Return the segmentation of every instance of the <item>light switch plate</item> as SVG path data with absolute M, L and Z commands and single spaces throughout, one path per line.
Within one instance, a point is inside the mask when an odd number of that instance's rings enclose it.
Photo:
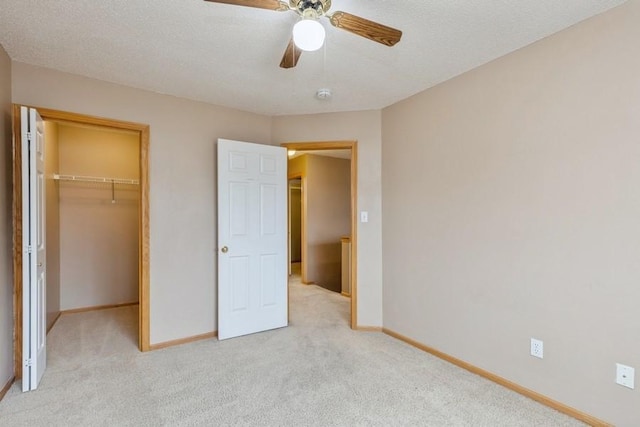
M 361 211 L 361 222 L 363 223 L 367 223 L 368 221 L 368 212 L 366 211 Z

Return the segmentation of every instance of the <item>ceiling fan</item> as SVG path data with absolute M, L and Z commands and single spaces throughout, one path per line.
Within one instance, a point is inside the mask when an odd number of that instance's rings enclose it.
M 220 3 L 279 11 L 295 11 L 302 19 L 293 27 L 293 35 L 286 49 L 280 64 L 281 68 L 292 68 L 296 66 L 302 51 L 311 51 L 319 49 L 324 42 L 324 27 L 319 23 L 319 19 L 324 16 L 328 17 L 333 26 L 387 46 L 392 46 L 399 42 L 402 35 L 402 31 L 344 12 L 338 11 L 328 14 L 332 0 L 204 0 L 209 2 Z

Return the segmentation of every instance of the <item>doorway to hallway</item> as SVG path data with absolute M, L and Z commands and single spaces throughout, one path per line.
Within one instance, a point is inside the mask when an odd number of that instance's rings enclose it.
M 330 141 L 328 142 L 305 142 L 287 143 L 281 144 L 291 152 L 313 154 L 314 152 L 327 154 L 331 152 L 343 151 L 347 153 L 348 162 L 347 171 L 349 179 L 347 209 L 348 236 L 340 235 L 331 242 L 341 251 L 341 237 L 349 237 L 351 242 L 348 251 L 348 276 L 350 284 L 350 310 L 349 323 L 352 329 L 357 329 L 357 214 L 357 141 Z M 289 179 L 301 178 L 302 219 L 301 246 L 301 279 L 304 284 L 309 282 L 309 272 L 306 261 L 311 254 L 307 253 L 309 249 L 308 241 L 309 241 L 307 218 L 309 209 L 313 209 L 313 206 L 309 206 L 309 201 L 307 197 L 309 193 L 308 182 L 302 171 L 296 170 L 290 166 L 288 175 Z M 339 251 L 336 265 L 340 266 L 342 257 Z M 338 270 L 339 282 L 343 272 Z M 328 204 L 330 209 L 331 199 L 329 198 Z

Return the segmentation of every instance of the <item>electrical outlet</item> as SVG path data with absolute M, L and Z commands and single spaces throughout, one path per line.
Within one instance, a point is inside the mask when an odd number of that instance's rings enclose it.
M 634 368 L 624 365 L 616 363 L 616 383 L 625 387 L 632 389 L 634 389 Z
M 531 356 L 532 356 L 543 359 L 543 341 L 533 338 L 531 338 L 530 352 Z

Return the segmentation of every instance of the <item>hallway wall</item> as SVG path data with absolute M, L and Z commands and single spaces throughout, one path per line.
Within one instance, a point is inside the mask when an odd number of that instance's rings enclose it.
M 341 292 L 341 236 L 351 235 L 351 211 L 350 160 L 341 159 L 316 155 L 307 155 L 306 181 L 307 201 L 306 224 L 307 243 L 305 264 L 307 272 L 307 280 L 332 291 Z

